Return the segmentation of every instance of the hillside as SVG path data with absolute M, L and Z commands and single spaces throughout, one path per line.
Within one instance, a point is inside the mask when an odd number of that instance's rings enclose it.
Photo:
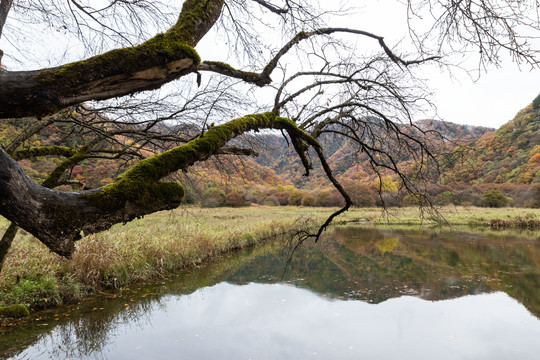
M 446 166 L 451 171 L 448 177 L 456 181 L 491 183 L 506 183 L 527 184 L 540 182 L 540 107 L 531 104 L 516 115 L 514 119 L 505 124 L 495 131 L 486 133 L 469 146 L 457 147 L 451 160 Z
M 287 146 L 286 140 L 282 136 L 272 135 L 266 135 L 262 141 L 269 150 L 261 152 L 261 155 L 255 160 L 258 164 L 272 169 L 285 181 L 290 182 L 301 188 L 315 188 L 327 186 L 329 182 L 324 175 L 315 156 L 311 153 L 314 166 L 309 178 L 302 176 L 304 172 L 301 163 L 293 149 Z M 323 134 L 320 139 L 325 151 L 328 161 L 337 177 L 343 179 L 349 179 L 369 183 L 375 181 L 377 175 L 371 168 L 367 155 L 359 151 L 357 145 L 352 141 L 339 138 L 333 135 Z M 444 152 L 451 152 L 459 146 L 474 149 L 476 143 L 481 137 L 488 136 L 494 129 L 449 123 L 435 120 L 422 120 L 415 125 L 426 133 L 422 134 L 416 131 L 415 135 L 427 141 L 436 154 Z M 397 157 L 399 161 L 398 165 L 405 173 L 412 165 L 414 161 L 407 153 Z

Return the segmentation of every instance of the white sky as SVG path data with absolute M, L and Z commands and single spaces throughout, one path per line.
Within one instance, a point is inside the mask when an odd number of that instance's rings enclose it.
M 531 70 L 526 66 L 520 66 L 509 60 L 504 60 L 499 68 L 489 69 L 478 77 L 476 72 L 472 73 L 474 80 L 464 71 L 452 71 L 452 78 L 448 73 L 441 74 L 438 68 L 424 70 L 423 75 L 433 92 L 438 117 L 449 122 L 497 128 L 509 121 L 522 109 L 532 102 L 540 92 L 540 69 Z M 357 8 L 349 16 L 341 17 L 328 26 L 346 27 L 368 31 L 384 37 L 386 42 L 390 47 L 403 44 L 407 35 L 406 7 L 395 0 L 344 0 L 345 6 Z M 215 60 L 212 55 L 216 53 L 216 46 L 223 45 L 204 38 L 197 48 L 203 59 Z M 373 44 L 372 50 L 381 50 L 374 40 L 361 40 L 360 49 L 366 49 L 366 45 Z M 336 9 L 337 0 L 320 0 L 321 4 L 329 9 Z M 474 59 L 465 63 L 468 68 L 476 68 L 478 60 Z M 540 50 L 540 41 L 537 42 Z
M 540 69 L 530 71 L 529 67 L 523 65 L 521 70 L 517 64 L 509 60 L 505 60 L 500 68 L 489 69 L 487 73 L 482 74 L 478 80 L 474 81 L 463 72 L 453 72 L 454 80 L 447 74 L 442 74 L 436 69 L 428 71 L 425 76 L 429 79 L 428 84 L 433 90 L 435 97 L 434 102 L 437 107 L 439 117 L 444 120 L 455 123 L 498 128 L 510 120 L 522 109 L 532 102 L 540 92 Z M 364 7 L 348 22 L 353 26 L 361 26 L 363 30 L 372 31 L 384 37 L 388 44 L 397 43 L 407 35 L 407 28 L 404 5 L 394 0 L 350 0 L 349 4 Z M 471 68 L 476 67 L 476 60 L 470 64 Z M 540 41 L 536 42 L 540 49 Z
M 510 120 L 522 109 L 532 102 L 540 92 L 540 71 L 521 71 L 512 63 L 507 63 L 501 68 L 493 70 L 483 76 L 475 83 L 464 77 L 461 82 L 451 81 L 447 78 L 443 77 L 434 78 L 431 83 L 435 90 L 439 116 L 443 119 L 454 123 L 493 127 L 497 128 Z

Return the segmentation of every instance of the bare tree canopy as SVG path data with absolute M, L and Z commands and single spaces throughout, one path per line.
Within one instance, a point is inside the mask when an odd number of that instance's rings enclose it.
M 479 1 L 408 0 L 405 16 L 409 23 L 409 41 L 415 49 L 400 49 L 385 40 L 384 34 L 375 34 L 366 29 L 330 26 L 328 22 L 349 8 L 324 9 L 315 2 L 299 0 L 272 1 L 260 0 L 185 0 L 171 24 L 167 25 L 172 6 L 166 2 L 136 1 L 66 1 L 0 0 L 0 36 L 6 37 L 11 13 L 18 20 L 11 27 L 40 22 L 51 28 L 61 28 L 80 38 L 90 56 L 50 68 L 0 72 L 0 119 L 34 117 L 46 122 L 64 109 L 91 101 L 91 107 L 109 115 L 109 130 L 96 127 L 95 143 L 76 149 L 47 149 L 67 157 L 68 163 L 57 171 L 63 172 L 75 161 L 87 156 L 92 146 L 112 137 L 104 134 L 120 122 L 137 124 L 137 130 L 121 128 L 147 140 L 140 143 L 141 148 L 166 134 L 148 135 L 158 123 L 168 121 L 196 126 L 199 136 L 183 139 L 175 137 L 175 146 L 135 164 L 112 183 L 100 188 L 75 192 L 52 191 L 53 183 L 39 185 L 26 176 L 16 161 L 20 142 L 14 141 L 10 148 L 0 149 L 0 214 L 31 233 L 59 255 L 70 256 L 74 248 L 74 242 L 84 236 L 156 211 L 178 207 L 185 194 L 179 182 L 161 181 L 166 177 L 221 152 L 230 140 L 247 132 L 274 129 L 284 132 L 300 158 L 307 174 L 313 166 L 307 150 L 313 149 L 328 179 L 345 199 L 345 206 L 329 218 L 318 232 L 305 236 L 317 238 L 335 216 L 349 208 L 352 200 L 333 175 L 318 138 L 322 133 L 331 132 L 352 140 L 370 157 L 373 169 L 388 168 L 401 175 L 404 187 L 415 187 L 399 170 L 394 159 L 396 152 L 410 152 L 422 165 L 432 154 L 422 139 L 397 125 L 404 122 L 413 127 L 413 112 L 431 105 L 424 86 L 414 74 L 427 62 L 446 66 L 455 53 L 470 51 L 476 54 L 480 66 L 490 63 L 497 64 L 503 51 L 509 53 L 516 61 L 538 67 L 538 49 L 533 46 L 539 34 L 538 1 L 516 2 L 507 0 Z M 233 66 L 222 61 L 227 55 L 216 53 L 214 59 L 201 59 L 196 48 L 206 36 L 216 36 L 243 65 Z M 145 100 L 157 95 L 148 91 L 176 85 L 168 108 Z M 265 98 L 242 101 L 246 92 Z M 364 44 L 369 44 L 371 50 L 361 53 Z M 268 32 L 275 43 L 266 41 Z

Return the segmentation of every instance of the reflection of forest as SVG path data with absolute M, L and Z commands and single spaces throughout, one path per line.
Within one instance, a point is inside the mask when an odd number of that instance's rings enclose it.
M 348 226 L 337 228 L 324 240 L 314 246 L 306 244 L 297 251 L 290 264 L 287 272 L 283 274 L 283 258 L 277 254 L 269 254 L 247 263 L 226 279 L 231 282 L 264 281 L 270 282 L 283 275 L 282 280 L 291 282 L 326 296 L 349 299 L 356 299 L 377 303 L 403 295 L 415 295 L 427 300 L 440 300 L 491 291 L 503 291 L 524 304 L 535 316 L 540 317 L 540 242 L 508 232 L 475 233 L 424 229 L 391 229 Z
M 318 273 L 304 272 L 307 286 L 321 292 L 378 302 L 401 295 L 415 295 L 428 300 L 440 300 L 488 291 L 503 291 L 522 303 L 536 316 L 540 318 L 540 245 L 538 241 L 503 232 L 497 233 L 475 234 L 463 232 L 408 229 L 386 229 L 351 227 L 343 227 L 335 230 L 331 237 L 336 240 L 315 248 L 304 247 L 305 256 L 323 256 L 324 268 L 332 269 L 335 277 L 346 281 L 329 281 L 326 276 L 318 277 Z M 294 269 L 301 268 L 301 264 Z
M 63 353 L 58 355 L 78 358 L 87 355 L 95 356 L 114 334 L 118 324 L 132 323 L 144 325 L 148 320 L 145 315 L 152 309 L 160 306 L 160 298 L 165 295 L 189 294 L 201 288 L 225 281 L 237 284 L 252 282 L 288 282 L 331 298 L 353 299 L 377 303 L 403 295 L 419 296 L 427 300 L 439 300 L 490 291 L 503 291 L 524 304 L 535 316 L 540 317 L 540 244 L 537 239 L 531 239 L 507 232 L 479 234 L 464 232 L 409 229 L 389 229 L 358 227 L 341 227 L 335 229 L 316 245 L 306 244 L 296 251 L 284 272 L 289 253 L 280 242 L 271 243 L 238 253 L 200 268 L 191 270 L 166 283 L 123 290 L 100 298 L 86 301 L 78 305 L 44 312 L 32 317 L 29 324 L 0 330 L 0 357 L 12 356 L 45 337 L 52 337 L 61 349 L 75 349 L 69 354 Z

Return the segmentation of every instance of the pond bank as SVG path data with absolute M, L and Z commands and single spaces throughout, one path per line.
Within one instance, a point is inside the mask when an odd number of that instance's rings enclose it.
M 308 216 L 313 220 L 313 224 L 321 224 L 334 209 L 327 208 L 283 207 L 252 207 L 243 208 L 228 208 L 206 209 L 190 207 L 154 214 L 125 225 L 118 225 L 106 232 L 89 236 L 79 242 L 73 260 L 67 260 L 49 252 L 40 242 L 23 232 L 16 238 L 0 275 L 0 305 L 23 304 L 33 309 L 48 308 L 76 302 L 92 293 L 105 289 L 118 288 L 139 282 L 161 279 L 183 268 L 189 267 L 231 251 L 259 244 L 279 234 L 284 234 L 304 223 Z M 509 225 L 523 223 L 523 219 L 538 224 L 540 213 L 539 209 L 485 209 L 448 207 L 439 211 L 450 225 L 478 225 L 489 226 L 493 223 Z M 437 225 L 437 216 L 426 214 L 422 217 L 417 208 L 402 208 L 388 211 L 385 216 L 379 208 L 353 209 L 338 218 L 338 222 L 355 222 L 381 224 L 415 224 Z M 0 229 L 6 229 L 7 222 L 0 218 Z

